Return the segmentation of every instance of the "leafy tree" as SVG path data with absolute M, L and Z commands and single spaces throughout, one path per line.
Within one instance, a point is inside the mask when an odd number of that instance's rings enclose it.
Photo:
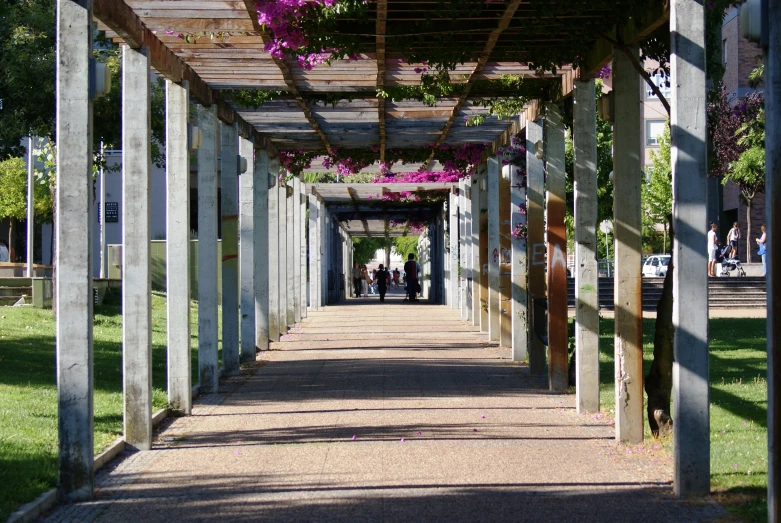
M 648 170 L 648 177 L 643 179 L 642 192 L 643 220 L 644 234 L 645 239 L 650 237 L 655 225 L 664 224 L 664 239 L 662 251 L 667 252 L 669 225 L 671 220 L 672 206 L 671 139 L 669 123 L 659 137 L 659 150 L 651 152 L 652 164 Z
M 419 238 L 418 236 L 402 236 L 394 239 L 394 244 L 393 249 L 403 260 L 407 260 L 409 253 L 415 254 L 417 259 L 418 242 Z
M 25 161 L 21 158 L 9 158 L 0 162 L 0 219 L 9 218 L 11 222 L 8 241 L 9 246 L 13 246 L 13 233 L 16 220 L 24 220 L 27 215 L 27 171 Z M 34 210 L 36 220 L 42 222 L 50 222 L 52 218 L 52 203 L 51 194 L 47 186 L 35 183 L 34 192 L 35 201 Z
M 714 153 L 708 176 L 721 179 L 723 183 L 732 182 L 738 186 L 741 196 L 746 203 L 747 223 L 746 246 L 747 258 L 750 261 L 751 245 L 750 214 L 753 200 L 757 192 L 764 191 L 764 117 L 762 109 L 763 97 L 760 92 L 754 92 L 742 99 L 730 96 L 722 88 L 717 98 L 708 104 L 708 126 Z
M 24 156 L 25 150 L 22 140 L 30 134 L 49 137 L 54 135 L 55 93 L 54 87 L 55 69 L 55 0 L 0 0 L 0 79 L 0 98 L 2 105 L 0 112 L 0 158 Z
M 361 264 L 361 265 L 369 263 L 374 257 L 377 250 L 392 246 L 392 239 L 373 237 L 353 237 L 353 244 L 354 249 L 353 254 L 353 262 Z
M 764 192 L 765 180 L 765 112 L 761 107 L 756 118 L 741 125 L 736 132 L 738 146 L 745 148 L 736 161 L 730 164 L 729 169 L 723 178 L 725 183 L 731 181 L 738 185 L 742 195 L 747 204 L 746 212 L 747 228 L 746 240 L 747 244 L 747 259 L 750 259 L 751 247 L 751 209 L 753 200 L 758 192 Z

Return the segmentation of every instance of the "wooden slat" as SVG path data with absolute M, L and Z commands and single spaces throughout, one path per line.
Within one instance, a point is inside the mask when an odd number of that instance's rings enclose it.
M 310 110 L 306 102 L 301 95 L 291 75 L 290 70 L 286 63 L 282 60 L 274 58 L 274 61 L 278 66 L 283 75 L 287 86 L 287 90 L 294 96 L 301 109 L 320 138 L 326 150 L 331 154 L 332 148 L 325 134 L 320 128 L 317 122 L 312 115 Z M 261 35 L 265 42 L 269 37 L 263 30 L 254 14 L 255 12 L 255 4 L 254 0 L 244 0 L 247 12 L 252 20 L 255 30 Z
M 123 42 L 133 48 L 147 47 L 149 51 L 150 63 L 157 72 L 174 82 L 188 81 L 190 95 L 201 104 L 208 107 L 217 101 L 219 118 L 228 123 L 236 123 L 243 136 L 253 139 L 257 146 L 267 148 L 271 156 L 276 156 L 276 149 L 267 136 L 261 134 L 244 120 L 229 106 L 217 98 L 212 90 L 192 68 L 163 44 L 160 40 L 141 20 L 124 0 L 92 0 L 93 16 L 122 38 Z
M 512 0 L 505 10 L 499 23 L 497 28 L 492 31 L 480 55 L 477 65 L 471 75 L 455 107 L 454 107 L 450 118 L 443 128 L 440 136 L 435 143 L 435 149 L 446 139 L 452 125 L 460 110 L 467 98 L 471 89 L 478 77 L 482 72 L 485 65 L 490 57 L 492 51 L 502 33 L 509 25 L 522 0 Z M 425 165 L 428 166 L 433 159 L 435 153 L 433 149 Z

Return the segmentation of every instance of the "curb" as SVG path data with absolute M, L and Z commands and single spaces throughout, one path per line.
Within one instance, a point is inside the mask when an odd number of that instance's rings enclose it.
M 30 523 L 43 514 L 51 509 L 58 502 L 57 488 L 46 491 L 34 500 L 24 505 L 10 515 L 6 523 Z M 123 438 L 119 437 L 108 446 L 105 450 L 95 457 L 93 465 L 93 471 L 97 471 L 125 450 L 125 442 Z M 164 408 L 152 414 L 152 423 L 153 427 L 157 426 L 161 421 L 167 417 L 170 409 Z

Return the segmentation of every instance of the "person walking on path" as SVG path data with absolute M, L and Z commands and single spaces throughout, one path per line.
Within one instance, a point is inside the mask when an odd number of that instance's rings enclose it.
M 407 289 L 409 297 L 409 301 L 413 302 L 417 301 L 418 283 L 418 265 L 414 258 L 414 254 L 411 252 L 408 256 L 408 261 L 404 264 L 404 269 L 406 276 Z
M 355 296 L 356 298 L 360 297 L 361 291 L 361 272 L 360 268 L 359 263 L 356 262 L 352 270 L 353 287 Z
M 708 277 L 716 277 L 715 270 L 715 266 L 717 253 L 718 243 L 717 233 L 718 227 L 716 223 L 711 223 L 711 230 L 707 233 L 708 249 Z
M 760 238 L 757 238 L 756 241 L 759 247 L 758 255 L 761 257 L 763 266 L 763 276 L 766 276 L 767 272 L 766 255 L 766 240 L 767 242 L 766 227 L 763 223 L 760 228 L 761 230 L 761 234 Z
M 736 258 L 738 255 L 738 242 L 740 238 L 740 232 L 738 222 L 734 222 L 733 225 L 728 234 L 728 242 L 731 248 L 730 254 L 730 258 Z
M 362 265 L 360 271 L 361 286 L 362 292 L 364 298 L 368 297 L 368 286 L 371 282 L 370 276 L 367 269 L 366 265 Z
M 380 263 L 379 268 L 376 274 L 376 278 L 378 290 L 381 302 L 384 302 L 385 297 L 387 290 L 387 286 L 389 279 L 389 275 L 388 271 L 384 269 L 384 265 Z
M 397 267 L 393 272 L 393 284 L 394 288 L 398 289 L 400 280 L 400 273 Z

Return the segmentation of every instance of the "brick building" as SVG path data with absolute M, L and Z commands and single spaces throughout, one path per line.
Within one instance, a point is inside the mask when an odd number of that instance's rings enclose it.
M 749 84 L 748 79 L 750 72 L 758 66 L 758 58 L 762 53 L 761 48 L 740 36 L 738 8 L 734 7 L 727 12 L 722 28 L 722 60 L 725 66 L 723 81 L 727 93 L 736 100 L 749 94 L 754 90 Z M 748 234 L 748 224 L 745 200 L 741 197 L 739 188 L 735 184 L 727 183 L 722 189 L 720 224 L 723 238 L 726 241 L 726 232 L 736 220 L 739 224 L 742 236 L 739 245 L 740 260 L 746 262 L 746 241 Z M 759 262 L 756 245 L 753 239 L 759 237 L 759 226 L 765 222 L 765 195 L 760 193 L 753 199 L 750 219 L 751 227 L 751 262 Z

